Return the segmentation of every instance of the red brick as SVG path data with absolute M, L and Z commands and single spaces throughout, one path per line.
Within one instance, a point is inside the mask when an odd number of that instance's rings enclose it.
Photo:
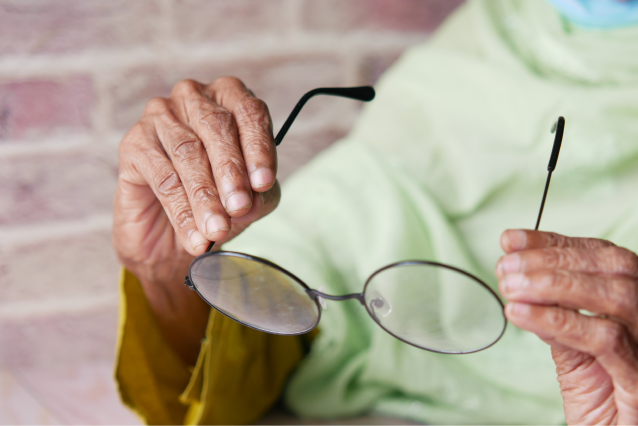
M 303 93 L 316 87 L 327 86 L 339 86 L 344 84 L 345 71 L 340 59 L 332 56 L 302 56 L 300 57 L 273 57 L 262 60 L 235 62 L 221 64 L 195 63 L 167 69 L 152 67 L 137 69 L 124 74 L 113 83 L 112 91 L 114 100 L 113 121 L 115 127 L 121 130 L 127 129 L 139 119 L 146 103 L 152 96 L 166 96 L 174 84 L 185 77 L 204 82 L 211 82 L 215 79 L 227 75 L 233 75 L 241 78 L 254 93 L 268 104 L 274 120 L 281 124 Z M 299 117 L 300 122 L 310 118 L 314 119 L 316 114 L 338 114 L 334 109 L 352 108 L 352 101 L 318 99 L 310 102 Z
M 0 54 L 46 53 L 80 51 L 91 49 L 128 48 L 133 45 L 151 45 L 159 32 L 158 24 L 161 20 L 158 2 L 151 0 L 128 1 L 124 0 L 99 1 L 65 0 L 52 2 L 45 0 L 1 0 L 0 5 Z
M 28 318 L 0 318 L 0 335 L 2 339 L 0 346 L 0 365 L 7 367 L 18 367 L 61 366 L 91 360 L 107 360 L 113 358 L 117 328 L 117 306 L 113 305 L 90 309 L 81 313 L 65 313 L 44 315 Z
M 28 157 L 7 158 L 0 160 L 0 225 L 13 225 L 24 224 L 40 221 L 81 218 L 97 213 L 109 213 L 112 208 L 112 201 L 117 175 L 116 156 L 114 152 L 107 157 L 88 153 L 77 152 L 73 153 Z
M 185 43 L 200 43 L 210 41 L 235 40 L 245 38 L 253 38 L 257 35 L 282 33 L 287 28 L 286 16 L 287 18 L 286 8 L 290 3 L 286 0 L 213 0 L 178 0 L 174 5 L 174 17 L 176 21 L 176 28 L 179 40 Z
M 112 123 L 115 128 L 119 130 L 128 130 L 141 116 L 146 103 L 153 97 L 167 97 L 170 93 L 173 83 L 164 68 L 156 67 L 148 67 L 129 70 L 122 74 L 114 83 L 110 89 L 113 98 Z
M 0 308 L 17 302 L 63 300 L 81 297 L 94 297 L 102 295 L 116 295 L 119 266 L 112 248 L 110 231 L 100 231 L 20 246 L 11 250 L 0 250 L 0 280 L 2 284 L 2 297 L 0 301 Z
M 91 129 L 91 113 L 94 101 L 93 88 L 91 78 L 84 76 L 76 76 L 60 80 L 25 80 L 6 83 L 0 85 L 0 142 L 4 139 L 15 139 L 32 138 L 53 133 L 70 132 L 84 132 Z
M 304 0 L 303 17 L 303 25 L 311 30 L 338 31 L 349 31 L 362 29 L 371 30 L 388 30 L 392 31 L 429 33 L 435 29 L 451 11 L 455 9 L 464 0 L 320 0 Z

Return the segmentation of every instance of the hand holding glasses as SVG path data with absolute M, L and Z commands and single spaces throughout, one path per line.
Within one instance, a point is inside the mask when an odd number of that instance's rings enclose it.
M 505 331 L 506 323 L 502 303 L 494 291 L 480 279 L 467 272 L 446 264 L 421 260 L 408 260 L 390 264 L 379 269 L 368 278 L 362 292 L 339 296 L 329 295 L 308 287 L 302 280 L 283 268 L 267 260 L 246 254 L 223 251 L 211 252 L 213 241 L 206 252 L 191 263 L 185 284 L 195 291 L 210 305 L 221 313 L 246 326 L 272 334 L 295 335 L 307 333 L 317 326 L 321 318 L 321 299 L 340 301 L 354 298 L 359 301 L 378 325 L 394 337 L 415 347 L 429 351 L 450 354 L 472 353 L 488 348 L 499 340 Z M 311 97 L 320 94 L 338 96 L 369 102 L 375 97 L 374 88 L 366 86 L 349 88 L 319 88 L 306 93 L 297 104 L 275 139 L 278 146 L 304 105 Z M 556 134 L 548 168 L 548 175 L 535 230 L 539 226 L 552 173 L 556 166 L 565 124 L 564 118 L 560 116 L 553 130 Z M 451 302 L 458 302 L 455 309 L 444 308 Z

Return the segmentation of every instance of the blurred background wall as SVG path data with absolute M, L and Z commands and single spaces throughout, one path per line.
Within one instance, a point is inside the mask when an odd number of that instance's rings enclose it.
M 314 87 L 372 84 L 405 48 L 425 39 L 461 0 L 85 0 L 0 0 L 0 369 L 51 368 L 113 359 L 116 330 L 118 265 L 112 249 L 110 233 L 112 201 L 117 175 L 117 146 L 126 130 L 138 119 L 148 98 L 168 95 L 173 84 L 187 77 L 207 83 L 223 75 L 237 75 L 261 98 L 268 102 L 277 130 L 300 96 Z M 301 115 L 280 150 L 280 180 L 284 178 L 315 154 L 346 133 L 355 120 L 360 105 L 343 99 L 315 98 Z

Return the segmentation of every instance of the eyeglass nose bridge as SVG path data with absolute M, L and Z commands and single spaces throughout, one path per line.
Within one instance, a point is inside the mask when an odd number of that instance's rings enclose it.
M 348 294 L 339 296 L 330 295 L 314 289 L 309 289 L 308 292 L 314 299 L 319 301 L 321 305 L 325 308 L 324 304 L 318 298 L 322 298 L 330 300 L 339 301 L 354 299 L 358 300 L 362 306 L 364 306 L 368 312 L 377 323 L 381 325 L 381 321 L 377 315 L 377 310 L 387 309 L 385 313 L 381 312 L 381 316 L 385 317 L 392 311 L 392 307 L 388 301 L 380 294 L 375 294 L 373 299 L 370 302 L 370 306 L 366 307 L 366 301 L 365 292 Z
M 365 307 L 365 300 L 364 293 L 355 293 L 338 296 L 330 295 L 311 288 L 308 292 L 315 298 L 320 297 L 325 299 L 337 301 L 341 301 L 351 299 L 355 299 L 359 301 Z

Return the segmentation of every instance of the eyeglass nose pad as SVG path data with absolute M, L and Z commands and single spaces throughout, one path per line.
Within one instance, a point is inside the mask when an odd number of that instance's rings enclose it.
M 372 290 L 367 296 L 368 303 L 371 311 L 378 320 L 379 317 L 386 317 L 391 314 L 392 310 L 392 305 L 376 290 Z

